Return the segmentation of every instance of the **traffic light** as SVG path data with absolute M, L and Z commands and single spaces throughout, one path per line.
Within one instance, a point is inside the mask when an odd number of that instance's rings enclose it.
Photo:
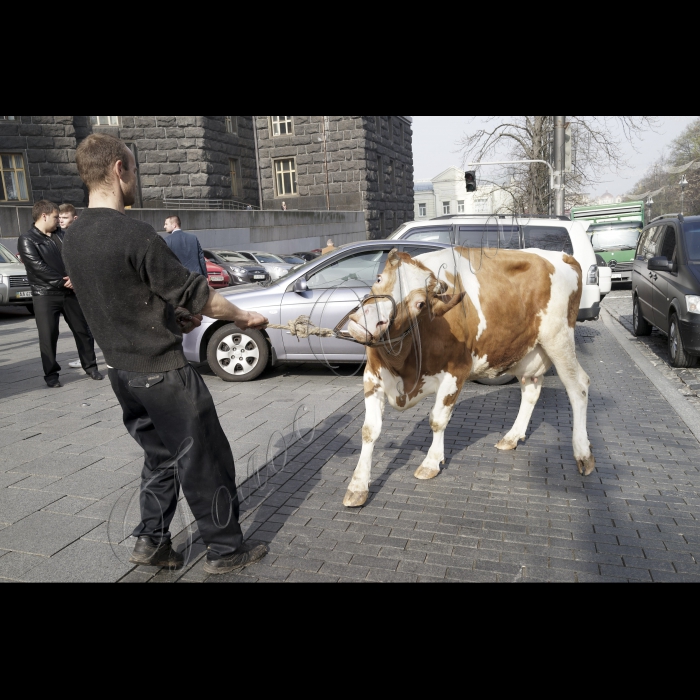
M 465 171 L 466 188 L 468 193 L 472 193 L 477 191 L 476 172 L 474 171 Z

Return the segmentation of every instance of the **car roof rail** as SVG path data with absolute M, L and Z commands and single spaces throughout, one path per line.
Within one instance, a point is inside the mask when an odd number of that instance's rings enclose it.
M 491 219 L 495 218 L 502 219 L 545 219 L 571 221 L 570 217 L 563 215 L 537 215 L 515 214 L 452 214 L 436 217 L 429 220 L 432 221 L 466 218 L 478 218 Z M 421 222 L 413 222 L 417 223 Z
M 682 223 L 684 220 L 684 215 L 681 213 L 668 213 L 670 214 L 665 214 L 654 218 L 650 223 L 653 223 L 660 220 L 665 219 L 679 219 Z

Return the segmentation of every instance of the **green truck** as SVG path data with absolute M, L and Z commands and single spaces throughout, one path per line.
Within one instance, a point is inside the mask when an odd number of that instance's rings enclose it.
M 631 282 L 634 258 L 640 234 L 645 225 L 645 205 L 643 201 L 637 201 L 613 204 L 576 207 L 571 210 L 571 221 L 591 221 L 588 231 L 595 253 L 600 256 L 611 270 L 613 282 Z

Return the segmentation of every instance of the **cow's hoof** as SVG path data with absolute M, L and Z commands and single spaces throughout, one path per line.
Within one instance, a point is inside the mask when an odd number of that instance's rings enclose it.
M 363 506 L 366 502 L 369 496 L 369 491 L 359 492 L 355 492 L 348 490 L 343 501 L 343 505 L 350 508 Z
M 436 477 L 440 474 L 440 468 L 431 469 L 423 466 L 420 466 L 416 471 L 414 475 L 416 479 L 424 480 L 428 480 L 432 479 Z
M 589 476 L 595 469 L 595 459 L 593 455 L 588 456 L 590 457 L 581 460 L 577 460 L 578 469 L 581 475 L 585 476 Z
M 495 445 L 496 449 L 503 451 L 508 451 L 515 450 L 518 445 L 518 440 L 510 440 L 504 437 L 500 442 Z

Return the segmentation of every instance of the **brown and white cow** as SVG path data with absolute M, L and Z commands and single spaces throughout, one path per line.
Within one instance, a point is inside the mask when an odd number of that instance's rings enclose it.
M 522 395 L 519 414 L 511 431 L 495 446 L 501 450 L 512 450 L 523 440 L 542 387 L 542 377 L 554 363 L 573 407 L 573 449 L 580 473 L 588 476 L 595 468 L 586 427 L 589 378 L 577 361 L 574 334 L 582 291 L 582 271 L 576 260 L 567 254 L 536 250 L 516 251 L 454 248 L 415 257 L 393 250 L 371 293 L 380 298 L 369 298 L 350 318 L 348 330 L 354 339 L 369 346 L 364 381 L 366 409 L 361 456 L 344 500 L 345 507 L 363 506 L 368 497 L 373 449 L 381 431 L 385 401 L 400 410 L 412 407 L 428 395 L 437 395 L 430 419 L 434 441 L 425 459 L 414 475 L 419 479 L 436 478 L 444 461 L 444 434 L 465 381 L 511 374 L 519 378 Z

